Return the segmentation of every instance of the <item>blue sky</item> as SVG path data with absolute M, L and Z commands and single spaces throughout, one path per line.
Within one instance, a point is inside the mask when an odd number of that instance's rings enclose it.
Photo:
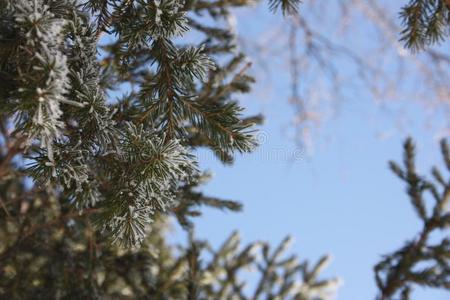
M 404 99 L 386 108 L 375 103 L 367 93 L 358 90 L 358 96 L 339 99 L 338 111 L 314 132 L 314 151 L 309 153 L 292 139 L 290 121 L 294 112 L 288 101 L 290 91 L 288 71 L 278 63 L 269 64 L 269 77 L 262 76 L 257 66 L 252 70 L 260 80 L 252 93 L 240 97 L 241 104 L 247 108 L 247 114 L 262 113 L 266 118 L 265 124 L 260 127 L 262 144 L 254 153 L 238 157 L 233 166 L 222 166 L 210 153 L 199 151 L 198 155 L 203 168 L 211 170 L 215 177 L 203 189 L 206 193 L 228 199 L 240 200 L 244 205 L 244 212 L 237 214 L 226 213 L 207 209 L 196 222 L 198 237 L 209 239 L 217 247 L 234 230 L 239 230 L 245 243 L 264 239 L 276 244 L 289 233 L 296 240 L 291 249 L 302 258 L 315 259 L 326 253 L 333 255 L 333 261 L 323 274 L 327 276 L 339 276 L 344 282 L 338 292 L 337 299 L 346 300 L 375 299 L 376 289 L 372 268 L 380 259 L 381 255 L 389 253 L 401 247 L 406 240 L 415 237 L 421 227 L 404 191 L 405 187 L 388 169 L 387 164 L 390 159 L 401 160 L 403 138 L 410 135 L 417 141 L 419 169 L 427 175 L 433 163 L 440 163 L 438 143 L 434 129 L 445 123 L 445 118 L 438 114 L 430 119 L 421 105 Z M 252 19 L 238 18 L 239 30 L 243 38 L 255 38 L 267 26 L 278 19 L 267 13 L 267 7 L 251 12 Z M 449 292 L 418 289 L 414 294 L 414 300 L 440 300 L 449 299 Z M 400 114 L 404 125 L 399 129 L 398 122 Z M 248 11 L 243 11 L 240 16 L 247 16 Z M 257 23 L 254 16 L 261 16 Z M 272 86 L 266 88 L 268 81 Z
M 232 167 L 222 166 L 212 157 L 203 152 L 199 153 L 202 166 L 213 171 L 214 178 L 204 189 L 207 193 L 225 198 L 241 200 L 244 204 L 244 213 L 232 214 L 209 210 L 196 222 L 199 237 L 206 238 L 218 246 L 232 230 L 239 229 L 245 241 L 266 240 L 276 243 L 289 233 L 295 240 L 292 250 L 304 258 L 317 259 L 321 254 L 328 253 L 333 255 L 334 261 L 327 270 L 326 275 L 339 275 L 344 281 L 337 299 L 373 299 L 376 291 L 373 276 L 372 268 L 382 255 L 401 247 L 406 239 L 414 237 L 421 227 L 404 192 L 404 185 L 387 169 L 387 160 L 401 158 L 401 142 L 406 133 L 400 133 L 387 141 L 378 139 L 363 114 L 345 113 L 322 130 L 328 130 L 336 137 L 331 141 L 323 142 L 311 157 L 301 156 L 294 160 L 288 155 L 296 150 L 291 141 L 284 139 L 280 131 L 282 124 L 278 116 L 289 113 L 290 106 L 280 104 L 265 113 L 267 118 L 266 124 L 261 129 L 268 134 L 267 140 L 255 153 L 240 157 Z M 414 129 L 410 134 L 417 138 L 421 170 L 429 171 L 428 162 L 438 159 L 438 144 L 426 136 L 426 132 Z M 449 299 L 444 293 L 428 293 L 418 293 L 416 300 Z

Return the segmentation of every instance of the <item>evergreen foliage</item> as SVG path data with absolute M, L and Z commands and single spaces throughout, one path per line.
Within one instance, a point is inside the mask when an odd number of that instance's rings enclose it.
M 298 13 L 298 7 L 301 2 L 301 0 L 269 0 L 269 6 L 271 10 L 275 12 L 281 8 L 282 13 L 285 15 L 291 15 L 297 13 Z
M 248 65 L 243 54 L 236 51 L 236 38 L 230 29 L 216 25 L 228 16 L 231 8 L 246 5 L 250 2 L 197 2 L 134 0 L 123 1 L 107 0 L 76 1 L 72 0 L 0 0 L 0 7 L 1 142 L 0 185 L 0 275 L 0 299 L 257 299 L 266 298 L 327 299 L 337 280 L 318 280 L 318 274 L 325 260 L 312 268 L 283 253 L 287 245 L 287 239 L 272 253 L 267 244 L 258 242 L 241 249 L 238 234 L 234 234 L 216 251 L 205 242 L 190 237 L 188 245 L 177 249 L 164 240 L 168 217 L 174 216 L 186 230 L 193 231 L 191 218 L 200 215 L 200 205 L 235 211 L 242 209 L 239 203 L 203 195 L 197 187 L 210 177 L 198 169 L 193 150 L 199 147 L 208 147 L 225 163 L 231 163 L 235 152 L 250 152 L 256 145 L 252 125 L 261 122 L 261 116 L 242 117 L 241 108 L 234 99 L 235 93 L 248 92 L 253 79 L 245 73 Z M 261 276 L 253 295 L 244 289 L 245 276 L 241 273 L 248 268 L 256 269 Z M 187 43 L 183 36 L 191 28 L 204 39 L 199 44 Z M 205 26 L 201 18 L 205 13 L 214 19 L 213 25 Z
M 192 218 L 200 215 L 202 205 L 236 212 L 241 209 L 241 203 L 204 195 L 198 188 L 210 176 L 198 168 L 194 150 L 201 147 L 212 150 L 223 163 L 232 163 L 234 154 L 252 151 L 256 145 L 253 126 L 262 121 L 261 116 L 244 116 L 235 94 L 248 92 L 254 79 L 245 73 L 249 66 L 244 55 L 239 52 L 233 30 L 224 25 L 232 9 L 251 4 L 250 0 L 205 1 L 151 0 L 0 0 L 0 283 L 0 299 L 276 299 L 321 300 L 329 299 L 338 283 L 337 279 L 322 280 L 319 275 L 329 258 L 323 257 L 313 266 L 286 253 L 289 237 L 273 249 L 262 241 L 242 247 L 237 232 L 215 250 L 207 242 L 195 239 Z M 448 288 L 448 241 L 444 240 L 440 246 L 426 246 L 428 233 L 449 225 L 448 213 L 444 212 L 450 188 L 436 169 L 432 174 L 446 191 L 439 195 L 438 188 L 415 174 L 412 143 L 407 142 L 405 171 L 393 163 L 392 168 L 408 185 L 412 202 L 424 224 L 423 238 L 388 257 L 376 267 L 378 282 L 384 300 L 401 291 L 405 296 L 412 283 Z M 423 33 L 416 30 L 413 15 L 403 14 L 409 28 L 403 34 L 408 48 L 421 47 L 444 37 L 448 19 L 448 9 L 442 1 L 428 1 L 419 24 L 428 28 Z M 189 232 L 187 245 L 177 247 L 166 242 L 165 235 L 171 216 Z M 269 7 L 286 15 L 298 13 L 299 0 L 269 0 Z M 423 191 L 430 191 L 437 203 L 430 217 L 422 197 Z M 422 260 L 430 260 L 436 265 L 417 272 L 410 269 Z M 254 269 L 258 277 L 253 287 L 244 271 Z M 450 169 L 448 147 L 443 144 L 443 152 Z M 185 37 L 192 30 L 199 43 Z M 412 1 L 410 6 L 418 5 L 424 1 Z
M 251 78 L 241 75 L 224 85 L 227 75 L 234 70 L 230 65 L 220 68 L 207 53 L 212 48 L 204 43 L 200 45 L 176 45 L 173 40 L 189 30 L 188 20 L 182 1 L 125 1 L 88 1 L 82 6 L 74 1 L 33 1 L 4 1 L 2 13 L 10 22 L 1 29 L 9 50 L 4 57 L 1 73 L 14 83 L 5 94 L 3 112 L 5 118 L 14 120 L 14 137 L 26 150 L 28 168 L 22 170 L 40 184 L 53 187 L 80 210 L 95 206 L 101 210 L 96 223 L 116 241 L 125 246 L 138 246 L 143 239 L 154 214 L 173 207 L 177 187 L 195 177 L 196 163 L 189 149 L 189 141 L 195 137 L 212 149 L 220 149 L 229 159 L 234 151 L 249 152 L 255 145 L 250 123 L 240 117 L 241 108 L 230 97 L 232 92 L 248 89 Z M 102 31 L 108 31 L 113 37 L 113 42 L 105 47 L 107 65 L 97 63 L 97 42 Z M 133 87 L 126 96 L 112 104 L 107 103 L 105 94 L 111 89 L 132 81 Z M 242 56 L 232 58 L 236 66 Z M 91 24 L 92 16 L 96 16 L 97 24 Z M 218 40 L 229 43 L 230 36 Z
M 411 203 L 424 226 L 417 237 L 409 241 L 400 249 L 391 254 L 385 256 L 383 260 L 375 266 L 376 281 L 380 291 L 380 300 L 396 299 L 409 300 L 413 285 L 427 286 L 437 288 L 442 288 L 450 290 L 450 241 L 448 237 L 448 229 L 450 225 L 450 214 L 447 209 L 450 199 L 450 179 L 445 179 L 439 168 L 432 168 L 434 182 L 418 174 L 415 165 L 415 148 L 411 139 L 407 139 L 404 145 L 404 164 L 403 168 L 394 162 L 390 163 L 391 170 L 407 184 L 407 190 Z M 450 148 L 444 139 L 440 145 L 446 168 L 450 172 Z M 431 236 L 437 232 L 442 233 L 444 237 L 437 243 L 430 242 Z M 433 202 L 431 210 L 428 203 L 431 199 Z M 395 298 L 398 294 L 400 298 Z
M 311 267 L 306 262 L 298 262 L 298 257 L 284 254 L 290 239 L 285 239 L 272 251 L 267 243 L 259 242 L 242 247 L 238 234 L 234 233 L 217 249 L 212 249 L 207 242 L 196 240 L 190 234 L 188 245 L 177 250 L 166 243 L 164 237 L 166 225 L 160 220 L 152 224 L 151 233 L 143 242 L 141 248 L 131 251 L 109 246 L 107 241 L 92 228 L 86 217 L 68 214 L 52 219 L 51 224 L 43 223 L 35 225 L 35 229 L 26 231 L 21 243 L 16 245 L 14 251 L 21 252 L 3 266 L 0 296 L 6 299 L 52 299 L 56 298 L 71 299 L 300 299 L 330 299 L 338 280 L 334 279 L 322 280 L 317 276 L 329 259 L 324 256 L 318 263 Z M 244 283 L 249 274 L 249 270 L 257 271 L 258 277 L 254 288 Z M 37 215 L 42 207 L 30 207 L 27 214 Z M 2 229 L 1 238 L 9 238 Z
M 408 4 L 403 7 L 400 13 L 401 18 L 403 22 L 404 28 L 401 34 L 401 41 L 404 42 L 405 46 L 415 51 L 420 50 L 427 46 L 443 41 L 450 34 L 450 1 L 446 0 L 410 0 Z

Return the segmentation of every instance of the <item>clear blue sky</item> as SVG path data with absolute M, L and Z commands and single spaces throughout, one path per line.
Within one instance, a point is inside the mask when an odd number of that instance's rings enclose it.
M 339 112 L 318 130 L 321 134 L 313 139 L 316 146 L 313 153 L 308 155 L 292 141 L 286 131 L 294 112 L 288 102 L 290 89 L 288 71 L 276 63 L 269 67 L 271 88 L 266 90 L 267 78 L 255 86 L 254 92 L 240 98 L 242 105 L 248 109 L 248 113 L 264 113 L 267 122 L 260 128 L 264 135 L 264 141 L 255 153 L 238 157 L 234 166 L 222 166 L 210 153 L 199 151 L 199 158 L 203 168 L 211 170 L 215 177 L 203 188 L 206 193 L 224 198 L 239 200 L 244 204 L 244 212 L 237 214 L 208 210 L 196 222 L 198 236 L 210 240 L 212 244 L 218 246 L 235 229 L 239 230 L 245 242 L 265 239 L 276 244 L 286 235 L 291 234 L 295 240 L 292 250 L 302 258 L 315 259 L 326 253 L 332 254 L 334 260 L 323 274 L 327 276 L 339 276 L 344 282 L 338 291 L 337 300 L 356 300 L 375 299 L 376 289 L 372 268 L 382 255 L 398 249 L 406 240 L 415 237 L 421 226 L 404 192 L 405 186 L 388 170 L 387 163 L 389 159 L 401 160 L 402 142 L 407 135 L 413 136 L 418 143 L 419 167 L 423 172 L 428 173 L 433 163 L 440 162 L 438 144 L 433 131 L 423 125 L 430 121 L 419 104 L 402 102 L 391 110 L 386 111 L 375 104 L 371 99 L 362 97 L 343 100 L 339 107 Z M 239 18 L 239 30 L 244 38 L 254 38 L 275 19 L 263 7 L 251 16 L 260 16 L 259 23 L 253 18 L 247 20 Z M 416 300 L 445 300 L 450 298 L 449 293 L 418 290 L 412 298 Z M 402 131 L 397 128 L 398 113 L 406 118 L 406 126 Z M 388 138 L 379 138 L 379 133 L 388 133 Z M 443 119 L 433 119 L 432 123 L 438 124 Z

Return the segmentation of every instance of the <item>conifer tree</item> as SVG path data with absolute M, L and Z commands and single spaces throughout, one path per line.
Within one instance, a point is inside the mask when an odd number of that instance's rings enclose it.
M 199 207 L 203 205 L 236 211 L 241 209 L 240 203 L 206 196 L 196 190 L 209 176 L 199 170 L 192 149 L 199 147 L 209 147 L 224 163 L 230 163 L 234 152 L 249 152 L 256 146 L 252 125 L 260 121 L 260 116 L 243 118 L 234 94 L 248 91 L 253 79 L 246 74 L 245 56 L 236 51 L 235 37 L 229 29 L 217 26 L 229 13 L 231 8 L 246 5 L 250 2 L 226 2 L 130 0 L 126 1 L 104 0 L 79 1 L 69 0 L 1 0 L 0 5 L 1 144 L 0 183 L 1 218 L 0 223 L 0 297 L 10 299 L 236 299 L 284 298 L 289 295 L 298 299 L 325 299 L 336 280 L 318 280 L 318 273 L 325 263 L 325 258 L 312 268 L 291 256 L 283 256 L 288 239 L 272 252 L 267 244 L 258 242 L 240 249 L 238 234 L 233 234 L 217 251 L 190 235 L 188 246 L 177 250 L 165 242 L 164 235 L 168 217 L 174 215 L 189 232 L 193 230 L 191 217 L 199 215 Z M 245 294 L 242 270 L 249 267 L 258 268 L 261 278 L 252 297 Z M 197 44 L 184 40 L 183 35 L 189 30 L 195 30 L 204 40 Z M 210 25 L 201 20 L 205 13 L 217 21 Z M 213 258 L 206 263 L 201 262 L 207 250 Z M 280 8 L 288 12 L 296 7 L 283 3 Z
M 406 47 L 416 51 L 420 50 L 427 46 L 443 41 L 450 33 L 450 0 L 410 0 L 402 9 L 400 14 L 404 27 L 401 33 L 401 39 L 405 44 Z
M 0 0 L 0 241 L 0 298 L 11 299 L 287 299 L 307 300 L 328 299 L 337 284 L 337 279 L 322 280 L 319 275 L 329 258 L 323 257 L 313 266 L 285 253 L 289 239 L 283 240 L 275 249 L 261 241 L 241 248 L 238 234 L 233 234 L 217 249 L 194 237 L 192 218 L 199 215 L 201 206 L 238 211 L 242 207 L 238 202 L 207 196 L 197 190 L 210 176 L 198 168 L 193 150 L 202 147 L 211 149 L 223 163 L 232 163 L 234 153 L 250 152 L 256 145 L 253 125 L 262 121 L 260 116 L 244 117 L 235 95 L 248 92 L 254 79 L 245 73 L 248 67 L 244 54 L 239 52 L 233 32 L 222 24 L 234 8 L 249 5 L 251 0 L 204 1 L 200 0 Z M 189 232 L 187 246 L 174 247 L 166 241 L 165 234 L 171 215 Z M 270 0 L 269 7 L 286 15 L 298 13 L 299 0 Z M 243 270 L 254 267 L 260 276 L 253 290 L 246 288 Z M 389 297 L 410 279 L 392 283 L 380 279 L 380 288 Z M 200 43 L 184 37 L 189 30 L 193 31 Z M 376 270 L 391 272 L 386 263 Z
M 390 168 L 407 186 L 407 193 L 418 216 L 423 223 L 423 227 L 417 237 L 405 243 L 403 247 L 391 254 L 387 255 L 374 267 L 377 285 L 380 291 L 378 300 L 398 299 L 407 300 L 411 299 L 410 294 L 414 285 L 425 286 L 450 290 L 450 243 L 448 232 L 450 225 L 450 212 L 448 211 L 450 198 L 450 179 L 446 179 L 441 171 L 437 167 L 432 168 L 433 181 L 418 174 L 415 165 L 415 148 L 411 138 L 408 138 L 404 144 L 404 167 L 399 166 L 396 162 L 390 162 Z M 450 172 L 450 148 L 444 139 L 441 143 L 441 150 L 446 169 Z M 431 234 L 441 233 L 442 238 L 437 242 L 431 242 Z
M 251 134 L 251 122 L 245 122 L 240 116 L 240 107 L 230 98 L 231 92 L 248 88 L 250 78 L 242 76 L 225 83 L 234 65 L 219 67 L 207 53 L 212 46 L 175 45 L 174 39 L 190 29 L 183 4 L 177 1 L 156 2 L 150 1 L 103 2 L 106 7 L 98 8 L 98 1 L 88 1 L 82 6 L 73 1 L 52 1 L 34 0 L 4 2 L 4 19 L 9 21 L 2 29 L 5 43 L 2 67 L 2 73 L 11 83 L 5 93 L 3 111 L 5 129 L 14 132 L 8 135 L 15 141 L 7 141 L 27 156 L 25 166 L 20 166 L 22 174 L 32 177 L 37 186 L 51 188 L 57 195 L 65 198 L 80 210 L 95 206 L 98 210 L 96 224 L 113 240 L 128 247 L 138 245 L 145 236 L 153 216 L 174 206 L 177 186 L 190 181 L 198 172 L 195 160 L 189 149 L 189 139 L 202 139 L 201 143 L 219 149 L 229 156 L 235 151 L 249 152 L 256 144 Z M 102 68 L 97 61 L 97 42 L 102 31 L 109 31 L 114 38 L 106 52 L 107 67 Z M 128 94 L 111 104 L 107 103 L 106 95 L 109 88 L 115 88 L 126 83 L 133 85 Z M 236 69 L 240 57 L 232 59 Z M 96 16 L 97 24 L 91 22 L 92 16 Z M 115 18 L 110 27 L 106 21 Z M 4 170 L 4 177 L 12 170 Z M 237 80 L 240 86 L 232 86 Z

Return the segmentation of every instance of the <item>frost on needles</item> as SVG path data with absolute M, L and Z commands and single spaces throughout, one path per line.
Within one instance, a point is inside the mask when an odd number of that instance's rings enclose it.
M 218 149 L 230 157 L 234 151 L 245 152 L 251 151 L 255 145 L 250 122 L 244 122 L 240 114 L 241 108 L 229 97 L 234 88 L 217 93 L 224 79 L 212 58 L 207 53 L 204 45 L 179 45 L 175 43 L 189 29 L 184 2 L 175 0 L 163 1 L 133 1 L 115 5 L 103 11 L 93 1 L 81 2 L 69 0 L 3 1 L 1 5 L 4 22 L 0 35 L 10 38 L 11 44 L 1 68 L 14 82 L 5 93 L 5 113 L 14 120 L 15 134 L 19 139 L 27 157 L 25 170 L 37 184 L 50 188 L 73 204 L 81 213 L 88 209 L 96 209 L 96 225 L 115 242 L 126 247 L 139 246 L 156 215 L 168 211 L 177 201 L 177 193 L 180 186 L 197 177 L 196 161 L 191 152 L 192 138 L 201 139 L 210 149 Z M 109 66 L 99 65 L 97 50 L 103 33 L 109 34 L 119 48 L 109 52 L 115 57 Z M 121 99 L 107 99 L 108 91 L 116 90 L 124 83 L 133 83 L 128 96 Z M 215 94 L 205 98 L 205 90 Z

